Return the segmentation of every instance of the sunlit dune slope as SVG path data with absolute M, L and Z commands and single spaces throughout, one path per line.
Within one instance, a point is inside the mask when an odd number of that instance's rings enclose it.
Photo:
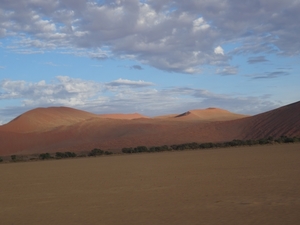
M 222 121 L 238 119 L 243 118 L 248 116 L 245 115 L 237 114 L 229 112 L 229 111 L 217 108 L 209 108 L 205 109 L 191 110 L 179 115 L 178 115 L 173 118 L 184 120 L 194 120 L 213 121 Z
M 69 125 L 97 116 L 97 115 L 87 112 L 71 108 L 65 107 L 51 107 L 47 108 L 39 108 L 28 111 L 13 120 L 7 124 L 0 127 L 0 131 L 6 131 L 22 133 L 36 132 L 45 131 L 56 127 Z
M 121 119 L 130 120 L 134 119 L 149 118 L 147 117 L 137 113 L 132 113 L 134 114 L 101 114 L 98 116 L 99 118 L 112 119 Z
M 222 121 L 233 120 L 248 117 L 247 115 L 238 114 L 230 112 L 226 110 L 217 108 L 208 108 L 206 109 L 198 109 L 190 110 L 181 114 L 173 114 L 158 116 L 154 117 L 154 119 L 161 119 L 159 120 L 166 119 L 173 120 L 188 121 L 188 120 L 192 121 L 196 121 L 196 120 L 205 122 L 205 121 L 209 122 L 216 121 Z

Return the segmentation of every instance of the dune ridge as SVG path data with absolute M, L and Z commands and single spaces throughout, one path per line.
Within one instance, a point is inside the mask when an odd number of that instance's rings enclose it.
M 178 115 L 175 116 L 175 118 L 181 119 L 194 120 L 213 121 L 222 121 L 238 119 L 248 117 L 247 115 L 238 114 L 230 112 L 226 110 L 217 108 L 209 108 L 205 109 L 200 109 L 190 110 L 182 114 Z
M 69 151 L 79 152 L 80 151 L 89 151 L 95 148 L 100 148 L 104 150 L 110 150 L 114 152 L 120 152 L 123 147 L 132 147 L 143 145 L 150 147 L 164 145 L 180 144 L 190 142 L 215 142 L 230 141 L 234 139 L 257 139 L 271 136 L 278 137 L 282 135 L 293 136 L 300 136 L 300 102 L 295 103 L 253 116 L 238 118 L 231 120 L 220 121 L 215 115 L 207 116 L 205 121 L 200 115 L 210 112 L 222 112 L 218 115 L 232 115 L 228 111 L 219 109 L 191 110 L 188 114 L 184 114 L 179 117 L 171 119 L 168 117 L 158 119 L 146 118 L 142 117 L 138 114 L 133 114 L 133 117 L 127 115 L 124 120 L 124 113 L 121 117 L 117 116 L 118 119 L 114 119 L 115 114 L 103 116 L 69 108 L 61 107 L 32 110 L 23 114 L 7 124 L 0 127 L 0 155 L 37 153 L 46 152 Z M 192 114 L 193 119 L 185 119 Z
M 38 108 L 28 111 L 17 117 L 15 119 L 4 125 L 0 126 L 0 131 L 6 131 L 22 133 L 39 132 L 48 130 L 56 127 L 70 125 L 91 118 L 96 117 L 98 115 L 87 112 L 67 107 L 50 107 L 48 108 Z

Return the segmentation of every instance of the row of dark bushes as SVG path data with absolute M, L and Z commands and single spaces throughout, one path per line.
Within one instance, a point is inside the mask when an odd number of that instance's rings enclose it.
M 83 154 L 77 155 L 76 153 L 72 152 L 57 152 L 54 154 L 47 153 L 43 153 L 39 154 L 38 158 L 30 158 L 30 160 L 40 160 L 59 159 L 73 158 L 80 157 L 86 157 L 106 155 L 110 155 L 113 154 L 112 152 L 108 151 L 104 151 L 100 149 L 95 148 L 88 153 L 87 154 Z M 22 155 L 11 155 L 11 162 L 18 162 L 27 161 Z M 4 161 L 0 156 L 0 163 Z
M 168 146 L 169 145 L 158 146 L 154 146 L 149 148 L 145 146 L 140 146 L 127 148 L 123 148 L 122 151 L 124 153 L 131 153 L 152 152 L 173 151 L 195 149 L 200 149 L 221 148 L 239 146 L 244 146 L 261 145 L 279 143 L 291 143 L 300 142 L 300 137 L 292 137 L 282 136 L 278 138 L 269 137 L 256 140 L 235 140 L 227 142 L 211 143 L 213 142 L 203 143 L 198 143 L 194 142 L 190 143 L 180 144 Z M 105 151 L 96 148 L 92 150 L 86 155 L 86 154 L 77 155 L 77 154 L 73 152 L 56 152 L 55 154 L 45 153 L 40 154 L 38 159 L 42 160 L 53 159 L 59 159 L 80 157 L 84 157 L 88 156 L 88 157 L 105 155 L 109 155 L 114 154 L 109 151 Z M 11 161 L 13 162 L 24 161 L 22 157 L 23 156 L 11 155 Z M 0 156 L 0 163 L 4 161 Z
M 156 146 L 148 148 L 145 146 L 140 146 L 133 148 L 134 147 L 127 148 L 123 148 L 122 151 L 124 153 L 130 153 L 151 152 L 157 152 L 177 150 L 201 149 L 218 148 L 222 148 L 238 146 L 244 146 L 261 145 L 279 143 L 291 143 L 300 142 L 300 138 L 296 137 L 292 137 L 282 136 L 278 138 L 276 138 L 276 139 L 272 137 L 264 138 L 257 140 L 235 140 L 227 142 L 222 142 L 214 143 L 210 142 L 206 143 L 198 143 L 194 142 L 190 143 L 180 144 L 168 146 L 169 145 L 157 146 Z
M 104 151 L 100 149 L 94 148 L 96 149 L 91 150 L 86 156 L 85 154 L 77 155 L 76 153 L 72 152 L 56 152 L 54 157 L 52 156 L 48 153 L 43 153 L 39 155 L 39 159 L 44 160 L 49 159 L 53 159 L 53 158 L 57 159 L 72 158 L 79 157 L 83 157 L 90 156 L 88 157 L 94 156 L 109 155 L 113 154 L 112 152 L 108 151 Z

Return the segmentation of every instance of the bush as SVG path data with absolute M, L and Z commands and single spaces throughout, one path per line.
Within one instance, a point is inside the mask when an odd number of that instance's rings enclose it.
M 268 143 L 268 140 L 266 139 L 259 139 L 258 142 L 260 145 L 263 145 Z
M 4 161 L 3 160 L 0 156 L 0 163 Z
M 57 159 L 66 158 L 72 158 L 76 157 L 76 154 L 73 152 L 56 152 L 55 156 Z
M 134 152 L 147 152 L 148 150 L 149 149 L 145 146 L 139 146 L 135 148 L 134 147 Z
M 15 155 L 11 155 L 11 159 L 14 163 L 17 159 L 17 156 Z
M 213 148 L 214 147 L 213 143 L 203 143 L 198 146 L 203 149 L 209 148 Z
M 87 155 L 90 156 L 96 156 L 103 155 L 105 152 L 103 150 L 95 148 L 96 149 L 94 149 Z
M 65 152 L 65 158 L 72 158 L 76 157 L 76 154 L 73 152 Z
M 39 155 L 39 158 L 43 160 L 50 159 L 51 157 L 52 156 L 48 153 L 43 153 Z
M 58 158 L 65 158 L 65 154 L 62 152 L 56 152 L 55 157 Z
M 124 153 L 133 153 L 134 152 L 133 148 L 123 148 L 122 151 Z
M 106 155 L 110 155 L 114 153 L 107 151 L 106 151 L 103 153 Z

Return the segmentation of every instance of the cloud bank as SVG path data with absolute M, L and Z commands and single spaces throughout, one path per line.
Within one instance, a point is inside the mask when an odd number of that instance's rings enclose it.
M 20 0 L 16 1 L 0 1 L 0 39 L 14 38 L 3 46 L 15 52 L 24 54 L 41 53 L 45 51 L 58 50 L 66 54 L 73 54 L 102 60 L 110 58 L 134 59 L 140 63 L 149 65 L 159 69 L 171 72 L 188 73 L 200 73 L 202 65 L 210 65 L 231 68 L 230 59 L 233 54 L 276 54 L 292 56 L 300 54 L 300 22 L 300 2 L 293 0 L 259 0 L 255 1 L 221 0 L 200 1 L 196 0 L 183 1 L 179 0 L 106 0 L 102 1 L 84 0 L 65 0 L 55 1 L 33 0 Z M 264 57 L 249 59 L 249 63 L 266 62 Z M 224 50 L 229 44 L 237 44 L 234 49 Z M 235 73 L 231 69 L 230 74 Z
M 280 105 L 271 101 L 268 96 L 260 96 L 254 97 L 234 95 L 217 94 L 204 89 L 197 88 L 173 87 L 161 89 L 157 89 L 153 83 L 144 81 L 137 81 L 124 79 L 120 79 L 106 83 L 85 80 L 72 78 L 65 76 L 58 76 L 56 79 L 48 83 L 43 80 L 35 83 L 18 80 L 4 80 L 0 82 L 0 100 L 17 100 L 21 102 L 20 106 L 8 107 L 2 108 L 0 114 L 3 121 L 7 122 L 22 113 L 32 108 L 41 107 L 58 106 L 62 105 L 80 109 L 96 113 L 129 113 L 138 112 L 146 115 L 151 116 L 173 113 L 179 114 L 188 110 L 200 108 L 215 107 L 224 108 L 234 112 L 248 114 L 253 114 L 275 108 Z

